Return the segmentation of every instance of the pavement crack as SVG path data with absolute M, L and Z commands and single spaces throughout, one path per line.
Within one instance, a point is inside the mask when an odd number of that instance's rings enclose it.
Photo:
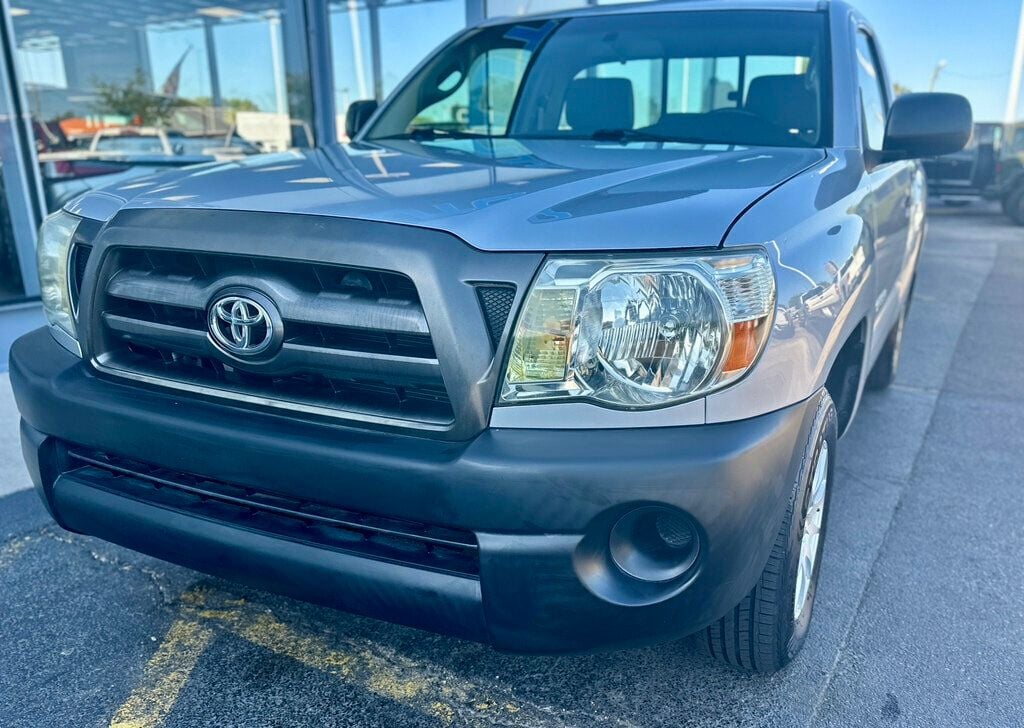
M 108 553 L 94 547 L 92 539 L 61 529 L 54 525 L 48 525 L 39 530 L 41 535 L 59 543 L 72 546 L 86 553 L 94 561 L 122 572 L 134 572 L 140 574 L 153 585 L 157 594 L 157 602 L 160 606 L 173 607 L 178 598 L 178 594 L 173 594 L 165 583 L 166 578 L 164 574 L 150 567 L 126 561 L 114 554 Z

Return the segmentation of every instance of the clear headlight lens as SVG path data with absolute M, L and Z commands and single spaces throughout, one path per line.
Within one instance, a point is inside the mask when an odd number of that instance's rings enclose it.
M 72 338 L 76 338 L 76 328 L 68 279 L 70 250 L 75 231 L 81 219 L 63 211 L 59 211 L 47 217 L 41 226 L 38 238 L 37 251 L 38 271 L 42 302 L 46 316 L 50 324 L 61 329 Z
M 519 318 L 501 396 L 505 403 L 570 398 L 585 399 L 616 407 L 635 408 L 656 407 L 698 397 L 736 380 L 754 363 L 767 338 L 775 302 L 775 281 L 767 254 L 759 250 L 695 256 L 629 258 L 613 257 L 586 259 L 558 258 L 547 261 L 532 289 Z

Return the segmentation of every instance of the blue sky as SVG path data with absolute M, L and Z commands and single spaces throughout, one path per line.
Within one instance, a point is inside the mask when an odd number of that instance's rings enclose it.
M 1002 121 L 1004 113 L 1022 0 L 852 0 L 875 28 L 893 80 L 917 91 L 926 91 L 935 64 L 944 58 L 949 64 L 940 76 L 935 90 L 965 94 L 971 101 L 978 121 Z

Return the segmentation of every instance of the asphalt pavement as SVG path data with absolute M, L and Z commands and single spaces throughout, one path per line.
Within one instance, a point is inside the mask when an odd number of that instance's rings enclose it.
M 0 498 L 0 726 L 447 726 L 1024 726 L 1024 235 L 1024 231 L 984 206 L 953 211 L 934 206 L 897 384 L 887 392 L 866 395 L 853 430 L 839 443 L 838 468 L 814 623 L 805 651 L 786 672 L 765 678 L 732 671 L 711 661 L 692 638 L 652 648 L 577 657 L 525 657 L 500 654 L 489 648 L 332 611 L 221 581 L 56 528 L 28 489 Z M 0 489 L 28 485 L 17 465 L 14 424 L 5 418 L 0 431 Z M 0 397 L 0 415 L 13 416 L 6 390 Z

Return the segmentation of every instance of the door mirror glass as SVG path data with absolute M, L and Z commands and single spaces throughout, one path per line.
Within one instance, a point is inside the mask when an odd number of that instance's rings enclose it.
M 376 110 L 378 106 L 377 100 L 359 100 L 350 104 L 346 112 L 345 127 L 345 131 L 347 136 L 350 140 L 354 138 L 363 127 Z
M 884 144 L 884 156 L 886 160 L 909 159 L 938 156 L 959 151 L 967 144 L 971 136 L 973 123 L 972 109 L 967 99 L 960 95 L 944 93 L 914 93 L 899 97 L 892 105 L 887 122 Z

